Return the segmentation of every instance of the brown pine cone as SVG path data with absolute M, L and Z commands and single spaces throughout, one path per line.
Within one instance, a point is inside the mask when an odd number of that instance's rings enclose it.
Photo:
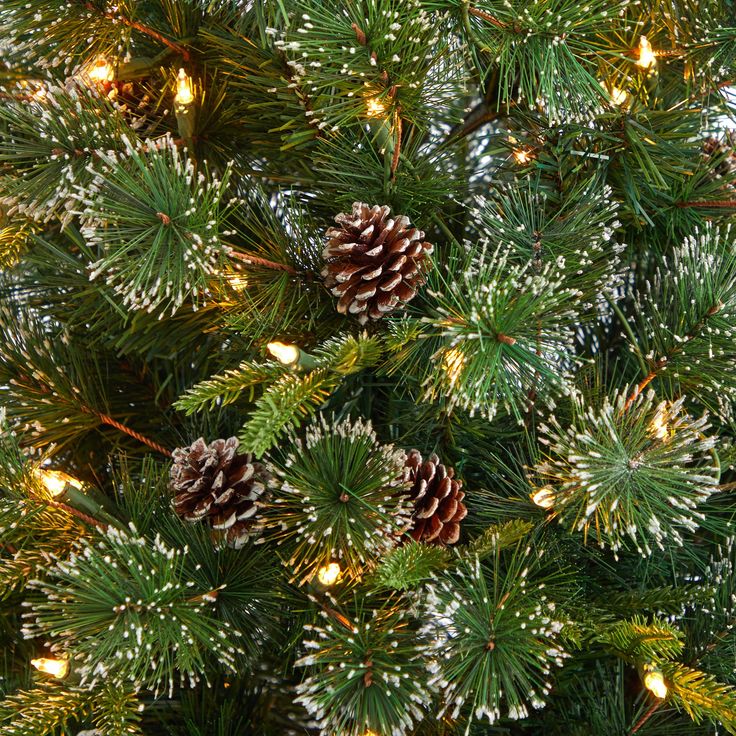
M 255 517 L 265 497 L 269 475 L 264 465 L 253 461 L 251 455 L 237 455 L 238 438 L 232 437 L 228 439 L 217 439 L 208 445 L 201 437 L 190 446 L 174 450 L 170 478 L 170 485 L 174 495 L 172 503 L 175 512 L 186 521 L 193 522 L 206 521 L 220 535 L 224 536 L 229 545 L 238 548 L 245 543 L 255 525 Z
M 736 133 L 732 131 L 728 131 L 722 138 L 714 137 L 709 137 L 705 139 L 702 148 L 703 154 L 706 159 L 719 159 L 713 170 L 717 178 L 725 177 L 733 179 L 736 172 Z
M 322 271 L 325 284 L 333 295 L 340 297 L 337 306 L 338 313 L 356 315 L 362 325 L 369 319 L 378 319 L 414 297 L 417 289 L 425 280 L 422 272 L 426 255 L 432 252 L 432 245 L 424 240 L 424 232 L 410 226 L 409 218 L 402 216 L 387 218 L 391 209 L 387 206 L 370 206 L 364 203 L 355 202 L 351 213 L 342 213 L 334 217 L 339 226 L 327 229 L 328 242 L 323 252 L 326 264 Z
M 412 484 L 409 493 L 415 507 L 412 515 L 413 527 L 408 531 L 415 541 L 445 545 L 457 543 L 460 535 L 460 522 L 467 516 L 467 509 L 463 501 L 465 494 L 461 490 L 462 482 L 454 478 L 454 469 L 448 468 L 441 464 L 436 454 L 431 455 L 424 463 L 419 450 L 411 450 L 408 454 L 406 464 L 409 469 L 409 477 Z

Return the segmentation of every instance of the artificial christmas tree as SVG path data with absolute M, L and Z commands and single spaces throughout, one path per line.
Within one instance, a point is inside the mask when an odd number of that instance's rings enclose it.
M 4 736 L 471 736 L 670 736 L 736 733 L 736 584 L 734 575 L 736 336 L 736 257 L 732 88 L 736 81 L 736 9 L 730 0 L 536 0 L 123 0 L 2 0 L 0 14 L 0 730 Z

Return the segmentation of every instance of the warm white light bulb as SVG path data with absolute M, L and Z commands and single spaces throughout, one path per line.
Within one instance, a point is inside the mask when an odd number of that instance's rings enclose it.
M 109 82 L 114 79 L 114 71 L 112 67 L 104 56 L 100 56 L 91 66 L 86 69 L 86 74 L 89 79 L 97 83 Z
M 378 98 L 369 98 L 366 103 L 366 115 L 369 117 L 377 117 L 382 116 L 385 112 L 386 108 L 382 101 Z
M 533 503 L 540 507 L 540 508 L 547 509 L 551 508 L 555 502 L 555 495 L 553 489 L 549 486 L 544 486 L 533 493 L 530 497 Z
M 650 43 L 646 36 L 642 35 L 640 38 L 639 54 L 639 58 L 636 63 L 641 67 L 647 69 L 656 64 L 656 56 Z
M 521 164 L 525 164 L 529 162 L 532 158 L 529 152 L 523 149 L 514 150 L 513 155 L 517 163 Z
M 300 355 L 300 351 L 298 347 L 294 345 L 277 342 L 272 342 L 267 345 L 268 350 L 277 360 L 286 365 L 292 365 L 298 362 Z
M 69 661 L 64 659 L 58 659 L 40 658 L 31 660 L 31 665 L 44 674 L 48 674 L 58 679 L 62 679 L 66 677 L 70 668 Z
M 666 417 L 663 411 L 658 411 L 649 426 L 649 429 L 653 437 L 657 439 L 662 440 L 668 436 L 669 430 L 666 421 Z
M 609 92 L 611 100 L 615 105 L 620 106 L 626 103 L 628 99 L 628 93 L 625 91 L 615 86 L 611 86 Z
M 234 274 L 228 274 L 227 279 L 230 286 L 233 290 L 238 291 L 244 291 L 248 285 L 248 281 L 247 277 L 241 274 L 236 273 Z
M 82 488 L 81 482 L 64 472 L 57 470 L 42 468 L 36 468 L 33 472 L 34 476 L 41 481 L 52 497 L 58 496 L 62 494 L 67 486 L 70 485 L 78 489 Z
M 654 696 L 660 699 L 664 699 L 667 695 L 668 689 L 661 672 L 654 670 L 646 673 L 643 680 L 645 687 L 652 692 Z
M 341 571 L 339 564 L 336 562 L 332 562 L 320 568 L 317 572 L 318 581 L 323 585 L 327 587 L 334 585 L 337 581 L 340 575 Z
M 194 101 L 194 97 L 191 80 L 188 76 L 183 68 L 180 68 L 178 73 L 177 82 L 177 92 L 175 98 L 176 103 L 183 106 L 191 104 Z

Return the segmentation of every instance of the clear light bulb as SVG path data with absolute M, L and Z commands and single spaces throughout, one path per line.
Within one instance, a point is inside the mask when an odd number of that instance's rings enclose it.
M 32 473 L 47 489 L 51 496 L 55 497 L 61 495 L 68 484 L 78 489 L 82 489 L 82 483 L 63 471 L 44 468 L 36 468 Z
M 68 660 L 64 659 L 39 658 L 31 660 L 31 665 L 44 674 L 48 674 L 58 679 L 63 679 L 68 675 L 70 667 Z
M 91 80 L 98 83 L 111 82 L 114 78 L 114 70 L 107 60 L 104 56 L 99 56 L 93 64 L 86 69 L 86 76 Z
M 183 68 L 180 67 L 177 78 L 177 92 L 175 98 L 175 102 L 179 105 L 185 106 L 190 104 L 194 101 L 194 97 L 191 80 L 188 76 Z
M 636 63 L 639 66 L 645 69 L 651 68 L 652 66 L 656 64 L 656 56 L 650 43 L 646 36 L 642 35 L 640 38 L 639 54 L 639 58 Z
M 297 346 L 280 342 L 272 342 L 267 345 L 268 350 L 277 360 L 286 365 L 292 365 L 298 362 L 300 355 L 300 351 Z
M 384 115 L 386 108 L 382 101 L 379 98 L 375 97 L 373 98 L 369 98 L 366 103 L 366 113 L 367 117 L 379 117 Z
M 318 581 L 323 585 L 327 587 L 334 585 L 337 581 L 341 572 L 340 565 L 336 562 L 332 562 L 318 569 L 317 574 Z
M 646 688 L 652 692 L 654 696 L 660 699 L 664 699 L 667 695 L 668 689 L 663 677 L 662 673 L 657 670 L 647 672 L 644 676 L 643 681 Z

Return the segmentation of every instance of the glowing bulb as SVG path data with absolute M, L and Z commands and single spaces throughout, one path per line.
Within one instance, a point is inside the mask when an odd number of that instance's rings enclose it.
M 615 86 L 611 86 L 608 91 L 612 102 L 618 106 L 625 104 L 628 99 L 628 93 L 625 91 Z
M 386 109 L 384 104 L 379 98 L 373 97 L 375 98 L 369 98 L 366 103 L 366 115 L 369 117 L 378 117 L 384 114 Z
M 277 360 L 286 365 L 292 365 L 298 362 L 300 355 L 300 351 L 297 346 L 278 342 L 272 342 L 267 345 L 268 350 Z
M 549 486 L 544 486 L 530 495 L 532 502 L 541 508 L 548 509 L 554 505 L 555 501 L 555 495 L 553 489 Z
M 364 735 L 362 736 L 377 736 L 379 735 L 375 732 L 369 729 L 364 733 Z
M 180 68 L 178 73 L 177 82 L 177 92 L 175 98 L 175 103 L 184 106 L 191 104 L 194 100 L 194 97 L 191 80 L 188 76 L 183 68 Z
M 50 675 L 58 679 L 63 679 L 68 675 L 70 667 L 68 660 L 62 659 L 61 660 L 57 659 L 39 658 L 40 659 L 32 659 L 31 664 L 42 673 Z
M 340 565 L 336 562 L 332 562 L 320 568 L 317 572 L 318 581 L 323 585 L 327 587 L 334 585 L 337 581 L 341 572 Z
M 461 374 L 466 361 L 464 354 L 458 348 L 452 348 L 443 355 L 443 368 L 449 380 L 451 386 L 455 385 Z
M 651 45 L 646 36 L 642 35 L 640 38 L 639 54 L 639 58 L 636 63 L 639 66 L 645 69 L 652 67 L 656 62 L 656 57 Z
M 652 692 L 654 696 L 660 699 L 664 699 L 667 695 L 668 689 L 661 672 L 657 670 L 653 670 L 645 673 L 643 680 L 645 687 Z
M 532 158 L 529 152 L 525 150 L 521 149 L 516 149 L 513 153 L 515 160 L 520 164 L 525 164 L 529 162 Z
M 37 468 L 32 472 L 36 478 L 41 481 L 50 494 L 55 497 L 61 495 L 69 484 L 78 489 L 82 488 L 81 482 L 66 473 L 62 471 L 43 468 Z
M 108 62 L 104 56 L 100 56 L 91 66 L 86 69 L 86 76 L 91 80 L 98 83 L 111 82 L 114 78 L 114 71 L 112 67 Z
M 668 436 L 669 430 L 666 421 L 665 413 L 659 410 L 648 427 L 651 433 L 656 439 L 663 440 Z
M 240 274 L 228 274 L 227 279 L 230 286 L 233 290 L 238 291 L 243 291 L 247 288 L 248 284 L 248 280 L 244 275 Z

